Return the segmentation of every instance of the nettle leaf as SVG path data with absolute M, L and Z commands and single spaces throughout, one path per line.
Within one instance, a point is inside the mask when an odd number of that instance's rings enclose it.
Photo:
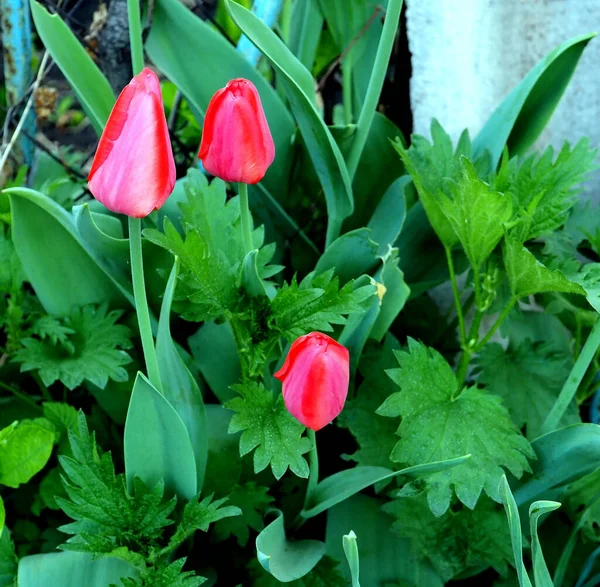
M 44 416 L 47 420 L 51 422 L 58 434 L 58 440 L 61 440 L 62 438 L 67 436 L 69 430 L 77 430 L 78 424 L 78 415 L 76 410 L 69 404 L 57 402 L 44 402 L 42 405 Z
M 526 434 L 529 439 L 536 438 L 546 417 L 554 404 L 562 387 L 570 372 L 573 362 L 571 355 L 557 351 L 547 344 L 535 344 L 526 341 L 514 349 L 505 350 L 497 343 L 485 345 L 477 359 L 477 365 L 481 371 L 478 377 L 478 382 L 484 384 L 489 391 L 502 397 L 517 427 L 526 429 Z M 560 427 L 581 422 L 577 405 L 573 400 L 561 423 Z
M 35 420 L 25 420 L 14 423 L 0 431 L 0 484 L 15 488 L 22 484 L 26 483 L 36 474 L 43 469 L 50 458 L 55 440 L 55 434 L 52 425 L 46 420 L 40 418 Z
M 396 442 L 394 435 L 397 426 L 395 422 L 376 413 L 377 408 L 392 394 L 396 392 L 397 387 L 392 380 L 384 375 L 384 371 L 397 365 L 393 350 L 399 348 L 397 341 L 391 337 L 387 337 L 383 346 L 379 349 L 366 350 L 361 359 L 358 369 L 364 379 L 358 388 L 354 398 L 347 401 L 342 412 L 337 419 L 337 424 L 350 430 L 359 445 L 359 449 L 348 458 L 361 465 L 386 467 L 390 468 L 394 465 L 389 457 Z
M 449 180 L 446 187 L 452 198 L 440 195 L 439 202 L 440 208 L 460 241 L 472 267 L 478 270 L 488 258 L 504 234 L 504 223 L 508 221 L 512 214 L 512 200 L 500 192 L 493 190 L 490 185 L 479 179 L 474 165 L 462 156 L 460 162 L 460 177 L 456 180 Z
M 346 319 L 344 315 L 365 311 L 361 303 L 369 299 L 375 290 L 375 286 L 369 285 L 359 287 L 355 289 L 354 282 L 350 281 L 340 289 L 338 277 L 333 277 L 335 269 L 330 269 L 317 276 L 312 273 L 306 276 L 299 285 L 294 277 L 290 284 L 284 284 L 271 302 L 271 314 L 269 318 L 269 327 L 280 332 L 291 341 L 298 337 L 313 331 L 332 332 L 334 324 L 346 324 Z
M 431 512 L 423 495 L 411 497 L 401 497 L 383 505 L 383 510 L 394 517 L 395 521 L 392 525 L 392 531 L 410 540 L 420 558 L 428 558 L 435 569 L 445 582 L 470 569 L 479 571 L 490 566 L 502 575 L 506 574 L 513 558 L 510 535 L 503 510 L 498 508 L 490 499 L 481 499 L 474 511 L 464 508 L 456 512 L 451 510 L 438 519 Z
M 231 505 L 221 507 L 229 498 L 223 498 L 213 501 L 213 495 L 210 495 L 201 500 L 198 498 L 187 503 L 184 509 L 182 519 L 169 543 L 169 547 L 175 547 L 182 543 L 197 530 L 207 532 L 211 524 L 232 516 L 240 516 L 242 513 L 238 507 Z
M 145 238 L 179 257 L 181 269 L 176 300 L 180 302 L 178 308 L 185 318 L 197 322 L 224 317 L 229 317 L 238 311 L 239 297 L 239 279 L 242 263 L 246 255 L 241 230 L 239 195 L 227 200 L 225 182 L 215 178 L 210 184 L 201 171 L 190 169 L 184 185 L 187 201 L 180 204 L 185 235 L 183 239 L 169 218 L 165 218 L 163 232 L 152 229 L 144 230 Z M 265 280 L 280 271 L 281 267 L 269 264 L 275 252 L 274 243 L 263 247 L 265 229 L 261 227 L 253 231 L 253 246 L 260 251 L 256 256 L 256 266 L 259 279 Z
M 264 515 L 273 498 L 268 493 L 268 488 L 258 485 L 254 482 L 248 482 L 242 485 L 236 485 L 228 497 L 230 505 L 239 507 L 241 511 L 241 516 L 231 517 L 219 521 L 214 525 L 214 539 L 221 541 L 226 539 L 231 535 L 235 536 L 239 545 L 243 547 L 248 543 L 251 528 L 259 533 L 264 527 Z
M 397 434 L 401 437 L 392 451 L 391 459 L 396 462 L 414 465 L 472 454 L 471 458 L 459 466 L 428 476 L 428 502 L 433 513 L 439 516 L 448 510 L 454 490 L 459 500 L 473 510 L 483 489 L 493 500 L 499 501 L 498 484 L 505 468 L 519 479 L 525 471 L 530 471 L 527 458 L 536 458 L 529 443 L 516 428 L 500 397 L 474 387 L 466 388 L 457 396 L 457 381 L 451 367 L 439 353 L 409 338 L 409 352 L 395 352 L 401 369 L 388 370 L 388 374 L 402 390 L 391 395 L 377 411 L 380 415 L 402 418 Z
M 139 479 L 135 479 L 133 496 L 127 492 L 124 474 L 116 475 L 110 453 L 100 454 L 94 436 L 89 433 L 85 417 L 80 413 L 77 432 L 69 431 L 69 438 L 73 456 L 59 456 L 60 463 L 65 473 L 63 480 L 68 499 L 56 498 L 57 503 L 66 514 L 75 521 L 60 527 L 61 532 L 74 535 L 61 548 L 65 550 L 100 553 L 109 553 L 118 548 L 127 546 L 134 541 L 148 549 L 162 534 L 164 528 L 173 522 L 168 518 L 175 506 L 175 498 L 163 502 L 163 484 L 159 483 L 152 489 L 146 487 Z
M 347 587 L 348 582 L 339 570 L 340 563 L 332 557 L 325 555 L 320 560 L 314 568 L 302 578 L 287 582 L 285 583 L 290 587 Z M 248 569 L 252 582 L 252 587 L 278 587 L 283 583 L 265 570 L 255 557 L 248 565 Z
M 8 528 L 4 527 L 0 532 L 0 586 L 7 587 L 16 585 L 16 581 L 18 562 L 15 552 L 14 545 L 10 537 Z
M 554 161 L 554 149 L 550 146 L 541 155 L 533 154 L 525 158 L 515 158 L 510 160 L 504 173 L 500 173 L 496 182 L 496 188 L 513 196 L 520 209 L 521 223 L 517 230 L 520 234 L 522 242 L 536 238 L 544 234 L 554 231 L 565 223 L 580 191 L 578 187 L 586 178 L 589 173 L 596 168 L 597 149 L 590 149 L 588 138 L 579 141 L 572 150 L 567 141 Z
M 231 387 L 241 395 L 225 403 L 225 407 L 234 411 L 228 430 L 230 434 L 242 431 L 240 439 L 240 455 L 244 456 L 256 448 L 253 459 L 255 474 L 270 466 L 274 476 L 279 480 L 288 468 L 299 477 L 308 478 L 309 468 L 303 455 L 311 449 L 311 441 L 303 435 L 305 428 L 289 414 L 285 407 L 281 394 L 275 394 L 268 390 L 260 383 L 249 382 Z
M 131 348 L 130 331 L 126 326 L 116 323 L 123 313 L 119 311 L 108 311 L 104 305 L 97 308 L 90 306 L 74 309 L 70 315 L 63 319 L 63 323 L 72 333 L 56 330 L 53 336 L 47 334 L 41 338 L 28 337 L 22 341 L 23 347 L 15 353 L 15 360 L 21 363 L 21 371 L 37 370 L 44 384 L 50 385 L 59 379 L 68 389 L 75 389 L 86 379 L 103 389 L 110 379 L 119 382 L 127 381 L 128 374 L 124 366 L 131 362 L 131 357 L 123 350 Z
M 194 571 L 182 571 L 187 558 L 181 558 L 161 568 L 150 567 L 143 570 L 138 578 L 121 578 L 121 582 L 124 587 L 197 587 L 205 582 L 207 578 L 195 576 Z
M 571 293 L 575 294 L 586 295 L 586 291 L 582 286 L 572 282 L 558 269 L 552 270 L 544 265 L 513 236 L 507 235 L 503 247 L 503 258 L 513 296 L 522 297 L 538 293 L 551 292 Z
M 460 162 L 461 157 L 470 157 L 472 152 L 470 139 L 466 129 L 462 134 L 455 150 L 449 135 L 445 131 L 437 120 L 433 119 L 431 125 L 431 144 L 425 137 L 418 135 L 411 135 L 411 146 L 407 150 L 398 139 L 394 145 L 412 179 L 431 225 L 441 241 L 446 246 L 451 247 L 457 243 L 459 239 L 453 227 L 440 205 L 440 193 L 449 196 L 447 180 L 459 180 L 461 175 Z M 489 167 L 489 158 L 487 154 L 475 161 L 475 167 L 480 174 L 485 173 Z

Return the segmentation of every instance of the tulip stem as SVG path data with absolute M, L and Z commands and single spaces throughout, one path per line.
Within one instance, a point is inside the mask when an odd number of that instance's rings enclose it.
M 381 36 L 377 51 L 364 102 L 358 118 L 356 132 L 347 163 L 348 172 L 351 180 L 353 179 L 363 150 L 367 139 L 386 76 L 388 64 L 392 51 L 398 26 L 402 4 L 402 0 L 389 0 Z
M 319 471 L 319 463 L 315 431 L 309 428 L 307 431 L 307 436 L 312 443 L 312 447 L 309 454 L 309 467 L 310 469 L 304 505 L 304 511 L 309 505 L 312 495 L 318 483 Z
M 134 75 L 138 75 L 142 70 L 144 66 L 141 20 L 140 11 L 140 0 L 127 0 L 128 15 L 129 33 L 132 62 L 132 67 Z
M 240 182 L 239 185 L 240 209 L 242 234 L 245 253 L 246 255 L 254 249 L 252 242 L 252 221 L 249 208 L 248 195 L 248 189 L 245 183 Z
M 144 274 L 141 235 L 141 219 L 129 217 L 129 232 L 131 267 L 135 304 L 147 373 L 150 380 L 156 389 L 162 393 L 162 387 L 151 324 L 146 293 Z

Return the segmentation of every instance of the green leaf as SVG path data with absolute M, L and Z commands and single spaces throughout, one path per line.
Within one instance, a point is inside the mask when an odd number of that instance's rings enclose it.
M 472 457 L 461 466 L 431 475 L 428 481 L 428 501 L 433 513 L 438 516 L 447 511 L 454 491 L 460 501 L 473 510 L 483 489 L 492 499 L 499 500 L 498 481 L 506 467 L 517 479 L 530 470 L 527 459 L 535 456 L 529 443 L 513 424 L 499 397 L 475 388 L 466 388 L 456 398 L 457 382 L 452 369 L 439 353 L 409 338 L 409 352 L 395 352 L 401 368 L 387 371 L 402 391 L 391 395 L 378 410 L 379 414 L 392 417 L 402 416 L 397 433 L 400 437 L 391 455 L 392 460 L 410 465 L 449 459 L 468 454 Z
M 197 491 L 201 490 L 203 484 L 207 458 L 208 444 L 207 431 L 208 427 L 206 412 L 202 395 L 197 383 L 184 362 L 175 345 L 171 333 L 170 323 L 171 309 L 178 269 L 178 263 L 176 259 L 169 277 L 162 303 L 156 341 L 156 351 L 159 369 L 165 397 L 180 417 L 188 434 L 194 455 L 197 477 Z
M 514 559 L 519 581 L 520 587 L 532 587 L 532 585 L 523 562 L 522 547 L 522 532 L 518 507 L 505 475 L 502 475 L 500 482 L 499 491 L 507 516 L 513 550 Z
M 350 282 L 346 283 L 343 287 L 339 287 L 339 278 L 333 276 L 335 271 L 332 269 L 316 276 L 312 273 L 306 276 L 299 285 L 294 277 L 290 284 L 283 285 L 271 303 L 271 315 L 269 319 L 269 327 L 280 332 L 291 341 L 312 331 L 333 332 L 333 324 L 346 324 L 346 318 L 342 315 L 355 313 L 364 311 L 360 304 L 372 296 L 375 287 L 368 285 L 354 289 L 354 284 Z
M 133 304 L 133 298 L 126 285 L 117 281 L 110 271 L 79 236 L 72 217 L 55 202 L 38 192 L 24 188 L 11 188 L 1 192 L 10 195 L 12 220 L 12 239 L 28 279 L 45 310 L 50 314 L 66 315 L 75 307 L 107 302 L 116 307 L 127 307 L 127 300 Z M 53 271 L 48 271 L 47 259 L 52 259 Z
M 416 553 L 409 540 L 395 535 L 390 532 L 393 519 L 381 510 L 382 501 L 359 494 L 340 503 L 328 510 L 326 536 L 327 554 L 340 561 L 344 560 L 341 537 L 352 529 L 361 537 L 361 554 L 360 567 L 361 583 L 366 587 L 381 585 L 396 584 L 433 587 L 442 587 L 443 583 L 430 564 Z M 341 570 L 349 584 L 351 578 L 348 566 L 342 565 Z
M 66 514 L 75 521 L 60 527 L 61 531 L 73 535 L 62 548 L 68 550 L 109 553 L 120 547 L 128 546 L 132 540 L 142 544 L 155 540 L 162 535 L 164 528 L 173 523 L 168 517 L 175 507 L 175 498 L 163 503 L 164 484 L 160 481 L 153 489 L 148 489 L 139 478 L 135 480 L 133 493 L 127 493 L 124 474 L 115 475 L 111 453 L 99 453 L 94 436 L 89 433 L 85 417 L 80 413 L 77 431 L 69 431 L 69 438 L 73 456 L 60 456 L 59 460 L 65 472 L 63 482 L 69 499 L 56 498 L 57 503 Z
M 214 539 L 221 541 L 226 539 L 231 535 L 235 536 L 239 545 L 245 548 L 250 536 L 250 529 L 260 532 L 264 527 L 264 515 L 267 508 L 273 499 L 268 493 L 268 488 L 251 481 L 241 485 L 236 485 L 228 497 L 230 505 L 239 507 L 241 511 L 241 516 L 231 517 L 219 521 L 214 525 Z
M 347 587 L 347 583 L 339 571 L 340 564 L 335 560 L 325 555 L 320 560 L 314 568 L 301 578 L 285 583 L 291 587 Z M 263 568 L 256 558 L 249 563 L 247 568 L 251 578 L 253 587 L 279 587 L 281 582 Z
M 353 212 L 353 200 L 351 183 L 341 151 L 317 110 L 314 95 L 314 80 L 308 71 L 294 56 L 285 45 L 264 23 L 248 10 L 229 0 L 225 0 L 228 11 L 234 21 L 267 58 L 279 75 L 279 80 L 286 92 L 292 112 L 296 120 L 323 189 L 327 203 L 328 223 L 326 242 L 330 243 L 339 235 L 343 220 Z
M 42 404 L 44 416 L 48 421 L 50 421 L 60 436 L 67 436 L 69 430 L 76 430 L 78 425 L 78 420 L 77 411 L 69 404 L 57 402 L 45 402 Z
M 479 271 L 503 236 L 505 223 L 509 220 L 512 214 L 512 202 L 510 198 L 492 188 L 478 177 L 475 167 L 463 156 L 460 161 L 461 175 L 457 181 L 449 181 L 447 185 L 451 198 L 441 195 L 438 201 L 442 212 L 446 218 L 460 242 L 474 270 Z
M 42 584 L 53 585 L 79 585 L 89 587 L 105 587 L 112 584 L 119 585 L 122 577 L 135 577 L 137 572 L 132 565 L 125 561 L 114 557 L 104 557 L 96 560 L 91 554 L 76 552 L 65 552 L 61 553 L 54 553 L 38 554 L 21 558 L 19 562 L 18 573 L 18 587 L 38 587 Z
M 78 100 L 89 118 L 99 137 L 115 102 L 115 96 L 107 79 L 78 40 L 58 14 L 51 15 L 41 4 L 34 0 L 30 0 L 31 13 L 38 33 L 46 49 L 59 67 L 77 96 Z
M 581 139 L 573 148 L 566 142 L 554 161 L 554 151 L 550 146 L 540 155 L 534 154 L 523 160 L 517 157 L 510 160 L 505 171 L 501 170 L 496 181 L 495 188 L 513 196 L 520 209 L 521 225 L 518 229 L 522 242 L 533 239 L 556 230 L 568 220 L 570 210 L 577 201 L 577 196 L 582 190 L 577 188 L 596 167 L 597 150 L 590 148 L 588 139 Z
M 473 511 L 463 508 L 456 512 L 451 510 L 441 517 L 436 519 L 423 495 L 412 497 L 400 497 L 384 505 L 382 509 L 395 518 L 391 529 L 400 536 L 410 540 L 421 558 L 427 558 L 439 575 L 447 581 L 467 570 L 477 571 L 491 566 L 499 573 L 506 574 L 511 555 L 508 531 L 503 513 L 491 500 L 481 500 Z
M 529 507 L 530 528 L 532 543 L 533 574 L 536 587 L 552 587 L 554 586 L 543 555 L 538 535 L 538 523 L 540 518 L 544 515 L 559 508 L 562 504 L 552 501 L 536 501 Z
M 135 579 L 127 578 L 122 579 L 122 583 L 123 587 L 144 587 L 148 586 L 157 587 L 197 587 L 207 580 L 203 577 L 199 577 L 195 575 L 194 571 L 183 571 L 183 567 L 187 561 L 184 557 L 159 568 L 151 567 L 143 570 L 139 578 Z
M 351 530 L 349 534 L 342 537 L 344 551 L 346 555 L 352 578 L 352 587 L 360 587 L 359 578 L 359 555 L 356 534 Z
M 6 515 L 4 503 L 1 496 L 0 497 L 0 536 L 2 533 L 4 528 Z
M 0 484 L 15 488 L 22 484 L 26 483 L 45 466 L 49 459 L 54 445 L 55 437 L 52 427 L 48 422 L 42 419 L 35 420 L 24 420 L 19 423 L 15 422 L 10 426 L 0 430 Z
M 16 581 L 18 559 L 15 554 L 14 546 L 10 537 L 9 530 L 5 527 L 0 532 L 0 587 L 13 587 L 17 584 Z
M 546 344 L 533 345 L 530 341 L 526 341 L 519 346 L 505 351 L 498 343 L 488 344 L 483 348 L 477 359 L 477 364 L 481 372 L 478 377 L 478 382 L 484 384 L 489 391 L 502 397 L 516 426 L 520 429 L 526 426 L 526 436 L 530 439 L 536 438 L 546 417 L 552 408 L 564 383 L 569 375 L 573 362 L 570 354 L 558 352 Z M 560 426 L 580 423 L 579 411 L 575 401 L 573 401 Z
M 530 503 L 547 495 L 549 490 L 558 489 L 566 484 L 581 478 L 597 469 L 597 455 L 600 450 L 600 427 L 593 424 L 579 424 L 556 430 L 538 438 L 531 444 L 538 458 L 533 463 L 533 475 L 517 488 L 514 495 L 516 501 L 519 506 Z
M 496 109 L 474 140 L 473 147 L 474 152 L 477 156 L 486 150 L 490 152 L 492 167 L 495 168 L 506 145 L 511 156 L 524 154 L 540 135 L 558 104 L 574 72 L 580 57 L 587 44 L 596 34 L 588 34 L 572 38 L 558 46 L 533 67 L 526 76 L 511 92 Z
M 591 541 L 600 542 L 600 469 L 596 469 L 595 471 L 571 483 L 562 494 L 561 498 L 569 515 L 573 519 L 578 519 L 578 525 L 581 529 L 582 534 Z
M 292 24 L 288 45 L 291 51 L 306 68 L 310 71 L 314 62 L 323 25 L 323 16 L 320 9 L 318 0 L 300 0 L 293 3 L 291 20 Z
M 303 455 L 311 449 L 311 441 L 303 435 L 305 427 L 293 418 L 286 409 L 281 394 L 275 395 L 260 383 L 249 382 L 232 387 L 241 395 L 225 403 L 225 407 L 234 411 L 229 427 L 229 433 L 243 432 L 240 438 L 240 455 L 244 456 L 256 448 L 253 459 L 254 465 L 254 472 L 258 473 L 270 465 L 275 479 L 280 479 L 288 468 L 299 477 L 308 478 L 309 468 Z
M 139 371 L 134 384 L 125 426 L 124 439 L 125 465 L 128 489 L 132 490 L 136 476 L 151 488 L 160 482 L 164 482 L 167 492 L 189 500 L 198 493 L 198 478 L 194 453 L 189 434 L 180 416 L 166 398 L 160 394 L 143 374 Z
M 280 186 L 287 184 L 291 161 L 294 121 L 276 92 L 250 63 L 216 30 L 208 23 L 197 17 L 178 0 L 158 0 L 155 4 L 151 30 L 145 46 L 148 55 L 152 61 L 186 96 L 201 122 L 210 101 L 215 92 L 232 79 L 242 77 L 251 80 L 258 89 L 275 144 L 276 159 L 262 182 L 274 194 L 283 194 Z M 197 62 L 181 56 L 204 55 L 203 59 Z
M 37 370 L 44 384 L 48 386 L 59 380 L 70 390 L 80 386 L 86 379 L 102 389 L 107 385 L 109 379 L 119 382 L 127 381 L 128 374 L 124 366 L 131 362 L 131 358 L 123 349 L 131 349 L 130 331 L 126 326 L 116 323 L 122 314 L 121 310 L 108 312 L 104 305 L 98 308 L 91 307 L 75 308 L 63 321 L 70 333 L 67 340 L 62 340 L 62 346 L 54 343 L 52 335 L 48 339 L 26 338 L 22 340 L 23 348 L 15 352 L 15 360 L 21 364 L 21 371 Z
M 586 295 L 585 289 L 581 286 L 568 280 L 559 269 L 551 270 L 545 266 L 515 238 L 509 235 L 505 239 L 503 250 L 503 258 L 511 288 L 513 296 L 518 298 L 538 293 L 551 292 L 572 293 Z
M 325 552 L 325 543 L 314 540 L 303 540 L 289 541 L 285 533 L 283 513 L 276 509 L 277 517 L 259 535 L 256 540 L 256 546 L 258 559 L 264 569 L 281 582 L 288 582 L 301 578 L 311 571 L 321 559 Z
M 221 507 L 223 503 L 227 501 L 227 497 L 213 501 L 213 496 L 210 495 L 201 500 L 198 498 L 187 503 L 184 509 L 182 519 L 169 543 L 169 547 L 174 547 L 181 544 L 188 538 L 193 535 L 196 530 L 207 532 L 210 525 L 228 517 L 235 516 L 239 516 L 243 513 L 238 507 L 231 505 Z

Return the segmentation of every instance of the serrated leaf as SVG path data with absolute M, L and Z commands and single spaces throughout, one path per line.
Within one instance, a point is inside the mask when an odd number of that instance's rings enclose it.
M 473 268 L 478 271 L 502 238 L 504 229 L 504 223 L 510 219 L 512 212 L 512 200 L 500 192 L 493 190 L 491 186 L 480 179 L 473 164 L 463 156 L 460 160 L 460 174 L 456 181 L 451 180 L 447 182 L 446 187 L 451 197 L 441 195 L 438 201 L 442 212 L 460 241 L 467 256 Z
M 439 516 L 447 511 L 454 491 L 462 503 L 473 510 L 483 489 L 492 499 L 499 500 L 498 483 L 505 467 L 517 478 L 530 469 L 527 458 L 536 458 L 531 446 L 514 425 L 500 398 L 477 388 L 466 388 L 456 397 L 457 381 L 452 369 L 439 353 L 409 338 L 409 351 L 395 353 L 401 367 L 387 372 L 402 390 L 389 397 L 377 411 L 381 415 L 402 418 L 397 434 L 401 437 L 392 451 L 392 461 L 414 465 L 435 461 L 440 461 L 471 454 L 471 458 L 462 465 L 431 475 L 428 481 L 428 502 L 434 514 Z
M 160 568 L 151 567 L 143 571 L 138 579 L 128 578 L 122 578 L 121 582 L 124 587 L 198 587 L 206 581 L 206 578 L 196 576 L 194 571 L 182 571 L 187 558 L 182 558 Z
M 520 297 L 538 293 L 551 292 L 572 293 L 586 295 L 585 289 L 581 286 L 572 282 L 558 269 L 550 270 L 536 259 L 534 255 L 521 244 L 518 240 L 511 236 L 506 236 L 503 248 L 503 258 L 513 296 Z
M 309 468 L 303 455 L 311 449 L 311 441 L 302 435 L 305 429 L 301 424 L 292 417 L 286 409 L 281 395 L 276 396 L 260 383 L 249 382 L 244 384 L 234 385 L 233 389 L 241 395 L 227 402 L 225 407 L 234 411 L 229 427 L 229 433 L 243 432 L 240 438 L 240 455 L 244 456 L 256 448 L 253 459 L 255 474 L 270 466 L 274 476 L 279 480 L 288 468 L 299 477 L 308 478 Z
M 347 587 L 347 582 L 344 577 L 340 574 L 338 561 L 330 556 L 325 555 L 310 572 L 298 579 L 285 583 L 290 587 Z M 247 567 L 252 580 L 252 587 L 277 587 L 281 585 L 280 581 L 266 571 L 260 564 L 257 559 L 252 559 Z
M 486 345 L 477 358 L 477 365 L 481 371 L 477 381 L 484 384 L 489 391 L 502 397 L 516 426 L 521 429 L 525 426 L 527 438 L 532 439 L 538 437 L 542 425 L 557 398 L 560 391 L 570 372 L 573 362 L 571 355 L 558 352 L 547 345 L 541 344 L 534 345 L 527 341 L 516 348 L 505 351 L 502 346 L 496 343 Z M 574 400 L 561 422 L 561 426 L 580 423 L 579 410 Z
M 9 533 L 8 528 L 4 527 L 0 532 L 0 587 L 13 587 L 16 583 L 17 568 L 18 560 L 15 554 L 14 546 Z
M 27 338 L 22 341 L 23 347 L 15 353 L 15 360 L 21 363 L 21 371 L 37 370 L 44 384 L 48 386 L 58 380 L 70 389 L 78 387 L 85 379 L 104 389 L 109 379 L 120 382 L 128 380 L 128 375 L 124 366 L 132 361 L 130 357 L 123 349 L 131 348 L 130 331 L 126 326 L 116 323 L 122 313 L 118 311 L 108 311 L 106 305 L 97 308 L 90 306 L 74 309 L 70 315 L 64 319 L 64 324 L 75 333 L 69 335 L 69 348 L 64 344 L 62 349 L 53 344 L 51 339 Z

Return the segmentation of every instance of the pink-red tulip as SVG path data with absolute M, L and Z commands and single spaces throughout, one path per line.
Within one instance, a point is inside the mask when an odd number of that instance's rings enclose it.
M 113 108 L 100 140 L 88 178 L 90 192 L 111 211 L 125 214 L 132 217 L 144 217 L 162 206 L 173 190 L 176 178 L 175 166 L 163 106 L 159 80 L 154 72 L 146 68 L 123 89 Z
M 327 335 L 317 332 L 313 332 L 299 338 L 293 343 L 283 366 L 274 376 L 283 383 L 283 396 L 286 407 L 291 414 L 304 425 L 316 431 L 328 424 L 342 411 L 347 396 L 349 381 L 349 350 Z
M 206 114 L 198 157 L 208 172 L 228 182 L 257 183 L 263 178 L 275 155 L 274 144 L 257 89 L 250 81 L 241 78 L 230 81 L 226 86 L 215 93 L 210 102 Z

